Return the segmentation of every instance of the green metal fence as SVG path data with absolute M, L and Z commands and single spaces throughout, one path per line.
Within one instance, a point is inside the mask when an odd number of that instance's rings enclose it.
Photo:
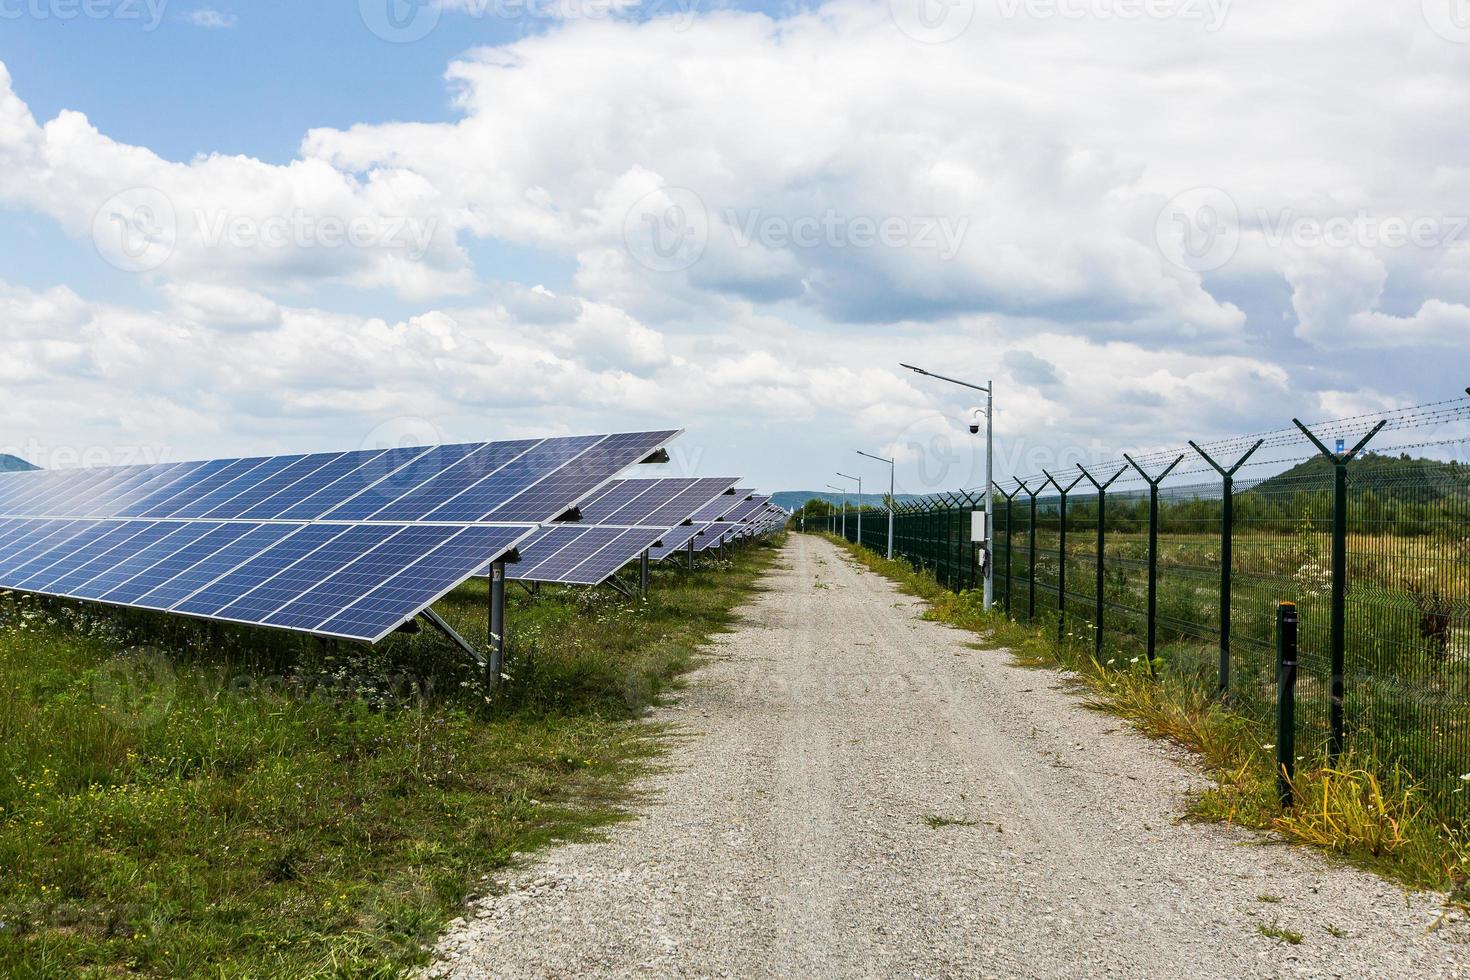
M 1464 822 L 1470 813 L 1470 685 L 1470 465 L 1414 459 L 1407 451 L 1463 443 L 1464 436 L 1402 444 L 1350 455 L 1362 431 L 1400 431 L 1470 421 L 1470 398 L 1370 419 L 1341 420 L 1312 427 L 1335 443 L 1293 429 L 1098 465 L 1004 482 L 997 488 L 993 526 L 994 592 L 999 609 L 1016 620 L 1042 623 L 1068 643 L 1090 643 L 1099 659 L 1133 658 L 1226 698 L 1234 710 L 1267 720 L 1275 709 L 1275 618 L 1278 601 L 1295 601 L 1299 612 L 1298 749 L 1400 765 L 1425 785 L 1439 811 Z M 896 508 L 894 552 L 957 591 L 980 587 L 983 550 L 970 543 L 971 512 L 983 507 L 983 494 L 940 494 Z M 847 537 L 881 553 L 886 545 L 887 512 L 848 513 Z M 1168 481 L 1150 485 L 1172 463 Z M 1241 475 L 1264 468 L 1275 475 Z

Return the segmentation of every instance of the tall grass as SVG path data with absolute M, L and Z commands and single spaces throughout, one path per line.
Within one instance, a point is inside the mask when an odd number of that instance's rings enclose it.
M 772 553 L 757 547 L 695 574 L 658 569 L 647 601 L 629 601 L 599 591 L 546 589 L 536 600 L 511 587 L 507 682 L 496 692 L 459 650 L 433 633 L 398 635 L 375 648 L 316 644 L 279 633 L 238 629 L 12 595 L 0 601 L 0 976 L 208 975 L 225 977 L 392 976 L 426 959 L 428 945 L 487 873 L 552 840 L 578 836 L 621 818 L 633 778 L 661 747 L 660 732 L 639 719 L 644 709 L 688 667 L 709 635 L 725 628 Z M 485 583 L 471 583 L 445 599 L 438 608 L 466 637 L 485 637 L 488 604 Z

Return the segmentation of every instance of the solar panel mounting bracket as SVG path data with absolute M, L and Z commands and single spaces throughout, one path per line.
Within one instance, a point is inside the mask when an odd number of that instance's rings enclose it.
M 666 448 L 660 448 L 646 458 L 640 461 L 640 465 L 649 464 L 660 464 L 670 462 L 670 457 Z
M 483 668 L 488 667 L 489 663 L 488 659 L 476 649 L 456 631 L 436 612 L 431 608 L 427 608 L 422 611 L 421 615 L 432 625 L 472 657 L 479 666 Z

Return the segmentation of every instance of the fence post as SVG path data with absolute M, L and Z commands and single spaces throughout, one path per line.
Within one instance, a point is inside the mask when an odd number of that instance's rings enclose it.
M 1344 705 L 1345 646 L 1346 628 L 1345 623 L 1347 511 L 1347 465 L 1388 422 L 1383 419 L 1348 452 L 1332 452 L 1302 423 L 1294 417 L 1293 422 L 1332 463 L 1334 468 L 1334 495 L 1332 537 L 1331 602 L 1330 644 L 1331 672 L 1329 758 L 1334 763 L 1343 751 L 1345 742 Z
M 1151 676 L 1154 671 L 1157 635 L 1157 585 L 1158 549 L 1159 485 L 1185 457 L 1181 454 L 1156 478 L 1152 477 L 1125 452 L 1124 458 L 1143 478 L 1149 487 L 1149 518 L 1147 608 L 1147 632 L 1146 655 Z
M 1083 477 L 1079 476 L 1065 487 L 1044 469 L 1043 474 L 1058 490 L 1060 495 L 1059 512 L 1059 563 L 1058 586 L 1058 611 L 1059 615 L 1058 634 L 1059 645 L 1063 642 L 1065 634 L 1066 606 L 1066 530 L 1068 494 L 1080 483 Z
M 1295 690 L 1298 660 L 1297 651 L 1298 614 L 1294 602 L 1284 601 L 1278 603 L 1276 620 L 1277 672 L 1278 697 L 1277 702 L 1276 749 L 1278 794 L 1283 808 L 1289 808 L 1293 802 L 1292 785 L 1295 757 Z
M 1005 550 L 1006 554 L 1004 612 L 1009 620 L 1011 612 L 1012 586 L 1012 538 L 1013 510 L 1012 503 L 1014 496 L 1020 492 L 1018 487 L 1008 495 L 996 485 L 995 491 L 1005 498 L 1006 506 L 1006 529 Z
M 1096 555 L 1094 644 L 1096 657 L 1100 658 L 1103 651 L 1105 607 L 1104 595 L 1105 587 L 1105 573 L 1104 564 L 1106 499 L 1107 489 L 1128 470 L 1125 466 L 1107 480 L 1101 483 L 1078 463 L 1079 472 L 1097 489 L 1097 510 Z
M 1030 488 L 1024 481 L 1017 481 L 1022 489 L 1029 495 L 1030 511 L 1028 558 L 1028 586 L 1027 619 L 1028 624 L 1034 620 L 1035 608 L 1035 595 L 1036 509 L 1037 493 Z
M 1233 562 L 1233 491 L 1234 475 L 1265 441 L 1259 438 L 1253 446 L 1228 469 L 1223 467 L 1191 439 L 1189 444 L 1222 478 L 1221 572 L 1219 637 L 1220 641 L 1218 694 L 1222 699 L 1228 694 L 1231 652 L 1232 580 Z

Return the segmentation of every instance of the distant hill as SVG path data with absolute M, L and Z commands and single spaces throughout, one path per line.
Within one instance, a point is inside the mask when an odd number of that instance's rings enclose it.
M 840 507 L 843 498 L 841 494 L 831 491 L 780 491 L 772 494 L 772 502 L 788 511 L 799 508 L 811 499 L 820 499 Z M 884 495 L 864 493 L 861 500 L 867 507 L 884 507 Z M 918 499 L 915 495 L 899 494 L 896 498 L 900 503 Z M 858 505 L 858 495 L 849 494 L 846 499 L 850 508 Z
M 26 471 L 35 470 L 40 468 L 19 457 L 13 455 L 0 453 L 0 472 Z
M 1464 497 L 1470 490 L 1470 468 L 1455 461 L 1446 462 L 1412 457 L 1407 454 L 1395 455 L 1378 454 L 1369 451 L 1354 460 L 1347 466 L 1352 487 L 1363 489 L 1371 488 L 1379 497 L 1425 503 L 1433 503 L 1454 497 Z M 1265 494 L 1323 489 L 1331 486 L 1333 466 L 1325 457 L 1317 456 L 1257 484 L 1255 489 Z

